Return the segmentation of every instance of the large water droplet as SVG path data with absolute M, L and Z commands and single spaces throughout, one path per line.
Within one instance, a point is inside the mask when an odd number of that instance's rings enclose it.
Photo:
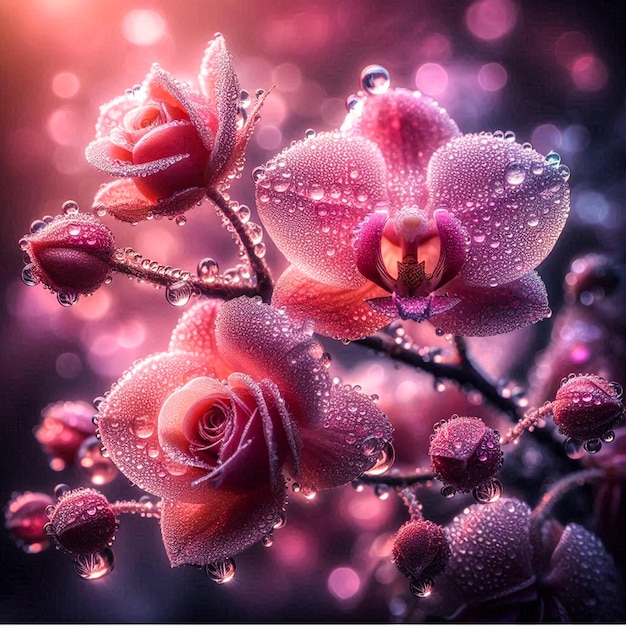
M 22 280 L 26 285 L 31 286 L 36 286 L 40 281 L 35 277 L 33 272 L 34 266 L 33 264 L 28 264 L 23 268 L 21 276 Z
M 118 473 L 117 469 L 111 460 L 103 456 L 100 442 L 95 436 L 87 439 L 81 444 L 77 455 L 80 466 L 87 474 L 91 483 L 98 486 L 109 483 L 117 477 Z
M 79 204 L 72 200 L 67 200 L 69 201 L 64 202 L 62 206 L 62 210 L 65 215 L 76 215 L 79 211 Z
M 472 490 L 472 494 L 477 503 L 482 504 L 486 504 L 495 502 L 499 500 L 503 491 L 502 483 L 497 479 L 493 478 Z
M 216 260 L 210 257 L 206 257 L 198 262 L 197 269 L 197 273 L 199 277 L 204 281 L 209 283 L 214 282 L 217 278 L 219 274 L 219 266 Z
M 346 98 L 346 108 L 350 111 L 351 111 L 356 108 L 360 101 L 360 99 L 356 94 L 352 94 Z
M 65 307 L 69 307 L 74 305 L 78 300 L 78 294 L 70 294 L 61 292 L 57 294 L 57 299 L 60 305 Z
M 416 579 L 411 580 L 409 587 L 412 594 L 418 597 L 427 597 L 431 595 L 433 587 L 433 583 L 432 579 L 425 578 L 420 580 Z
M 366 93 L 373 95 L 380 95 L 385 93 L 388 91 L 390 84 L 390 76 L 388 71 L 383 67 L 379 65 L 369 65 L 362 70 L 360 79 L 362 87 Z
M 219 584 L 224 584 L 229 582 L 234 578 L 236 571 L 236 566 L 235 561 L 231 558 L 227 558 L 225 559 L 205 566 L 205 570 L 208 577 L 215 582 Z
M 443 497 L 448 499 L 453 497 L 456 493 L 456 489 L 453 486 L 449 485 L 445 485 L 441 490 L 441 494 Z
M 602 440 L 598 438 L 594 438 L 588 440 L 584 442 L 583 446 L 586 451 L 591 454 L 595 454 L 601 450 L 602 444 Z
M 167 302 L 174 306 L 180 307 L 186 305 L 189 301 L 194 291 L 193 285 L 188 280 L 181 280 L 167 286 L 165 294 Z
M 572 438 L 567 438 L 564 443 L 564 447 L 566 455 L 570 458 L 576 460 L 582 458 L 584 454 L 583 442 L 579 440 Z
M 381 450 L 380 451 L 375 463 L 365 474 L 371 476 L 378 476 L 388 471 L 395 461 L 395 450 L 391 442 L 385 442 Z
M 551 151 L 546 155 L 545 160 L 548 165 L 556 168 L 557 167 L 561 164 L 561 159 L 560 155 L 556 152 L 555 151 Z
M 505 173 L 505 179 L 508 184 L 513 185 L 518 185 L 522 184 L 526 176 L 526 172 L 523 165 L 519 163 L 512 163 L 507 166 Z
M 96 580 L 110 573 L 114 569 L 115 560 L 113 551 L 109 548 L 106 548 L 98 553 L 77 556 L 74 561 L 74 567 L 77 574 L 82 578 L 88 580 Z

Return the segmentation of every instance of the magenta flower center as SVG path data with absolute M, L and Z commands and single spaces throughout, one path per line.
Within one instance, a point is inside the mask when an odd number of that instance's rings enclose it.
M 184 418 L 183 429 L 185 436 L 189 442 L 189 449 L 192 454 L 213 466 L 218 465 L 219 453 L 224 439 L 228 437 L 235 419 L 235 410 L 229 397 L 216 395 L 204 399 L 194 404 L 188 411 Z

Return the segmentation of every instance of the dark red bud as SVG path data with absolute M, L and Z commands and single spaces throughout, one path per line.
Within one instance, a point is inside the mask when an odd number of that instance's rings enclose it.
M 34 279 L 40 281 L 51 290 L 73 296 L 92 293 L 104 282 L 110 271 L 115 244 L 112 232 L 91 214 L 76 213 L 71 215 L 59 215 L 32 233 L 24 237 L 22 245 L 32 264 L 31 272 Z
M 49 539 L 43 528 L 48 521 L 46 508 L 54 504 L 53 498 L 47 494 L 41 493 L 26 492 L 21 494 L 14 494 L 5 511 L 5 525 L 18 545 L 22 547 L 26 552 L 37 553 L 48 547 Z
M 86 488 L 79 488 L 65 493 L 61 497 L 50 517 L 52 532 L 57 542 L 63 547 L 72 552 L 79 554 L 88 554 L 95 553 L 103 549 L 113 541 L 118 525 L 118 521 L 111 505 L 105 497 L 97 490 Z
M 625 407 L 621 401 L 621 390 L 617 384 L 607 382 L 604 378 L 589 374 L 571 376 L 563 380 L 551 408 L 554 420 L 561 433 L 569 437 L 583 441 L 602 437 L 606 433 L 624 416 Z
M 453 416 L 450 420 L 440 423 L 431 439 L 429 453 L 434 473 L 443 482 L 462 492 L 466 492 L 484 483 L 495 476 L 502 464 L 502 455 L 499 442 L 499 434 L 485 425 L 481 418 Z
M 394 537 L 392 552 L 393 556 L 393 561 L 401 573 L 408 577 L 416 580 L 431 579 L 443 573 L 451 554 L 450 548 L 443 528 L 428 520 L 408 521 L 399 529 Z

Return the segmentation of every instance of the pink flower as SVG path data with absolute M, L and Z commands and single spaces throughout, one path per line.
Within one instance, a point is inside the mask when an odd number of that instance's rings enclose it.
M 5 526 L 17 544 L 22 547 L 25 552 L 33 554 L 41 552 L 49 546 L 50 540 L 43 528 L 48 521 L 47 508 L 54 504 L 53 498 L 47 494 L 27 491 L 23 493 L 13 493 L 10 500 L 5 509 Z
M 292 264 L 277 282 L 273 303 L 286 306 L 295 319 L 313 317 L 318 331 L 339 338 L 355 339 L 371 334 L 395 318 L 428 320 L 446 332 L 467 335 L 490 335 L 504 333 L 549 316 L 546 290 L 534 269 L 552 249 L 564 225 L 569 205 L 566 167 L 560 169 L 557 154 L 547 159 L 531 149 L 492 133 L 461 135 L 455 123 L 439 105 L 418 93 L 399 89 L 378 95 L 365 95 L 348 115 L 341 131 L 324 133 L 291 146 L 269 162 L 257 184 L 257 206 L 266 229 Z
M 104 447 L 123 473 L 141 488 L 163 498 L 161 525 L 163 540 L 172 565 L 213 563 L 229 558 L 269 535 L 282 516 L 286 500 L 285 475 L 306 492 L 343 485 L 372 467 L 391 436 L 391 425 L 371 399 L 353 388 L 333 383 L 326 369 L 322 346 L 311 338 L 312 329 L 295 325 L 285 313 L 255 299 L 239 298 L 222 304 L 214 299 L 201 302 L 184 315 L 172 334 L 169 350 L 137 362 L 110 391 L 100 409 L 98 425 Z
M 240 90 L 223 37 L 219 34 L 207 47 L 201 66 L 199 78 L 200 92 L 175 79 L 155 63 L 141 87 L 102 106 L 96 128 L 96 140 L 86 148 L 86 160 L 101 171 L 121 179 L 106 185 L 95 195 L 94 210 L 104 210 L 123 221 L 136 222 L 154 215 L 179 215 L 202 200 L 208 188 L 225 184 L 227 178 L 235 176 L 242 164 L 243 154 L 262 102 L 261 97 L 245 123 L 240 117 Z

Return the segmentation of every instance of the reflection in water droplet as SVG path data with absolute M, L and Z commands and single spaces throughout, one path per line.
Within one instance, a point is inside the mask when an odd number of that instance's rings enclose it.
M 453 497 L 456 493 L 456 489 L 453 486 L 449 485 L 445 485 L 441 490 L 441 494 L 443 497 L 448 499 Z
M 373 95 L 380 95 L 385 93 L 388 91 L 390 84 L 390 76 L 388 71 L 383 67 L 379 65 L 369 65 L 362 70 L 360 78 L 362 87 L 366 93 Z
M 348 111 L 352 111 L 357 106 L 360 101 L 360 99 L 357 95 L 353 94 L 352 94 L 346 98 L 346 107 Z
M 117 468 L 110 459 L 103 456 L 100 442 L 95 436 L 87 439 L 82 443 L 77 455 L 80 466 L 87 474 L 91 483 L 95 485 L 102 485 L 107 484 L 114 480 L 118 474 Z
M 615 432 L 611 430 L 610 430 L 605 433 L 601 436 L 602 441 L 606 443 L 610 443 L 614 441 L 615 439 Z
M 433 583 L 432 579 L 425 578 L 421 580 L 416 579 L 412 579 L 409 586 L 411 593 L 417 597 L 427 597 L 431 595 L 433 587 Z
M 234 578 L 236 571 L 236 566 L 235 561 L 231 558 L 227 558 L 225 559 L 205 566 L 205 570 L 208 577 L 215 582 L 219 584 L 224 584 L 229 582 Z
M 73 306 L 78 300 L 78 294 L 70 294 L 62 292 L 57 293 L 57 300 L 61 306 L 68 307 Z
M 597 438 L 593 438 L 588 440 L 584 442 L 583 446 L 586 451 L 591 454 L 595 454 L 600 451 L 601 447 L 602 447 L 602 443 L 601 439 Z
M 371 476 L 378 476 L 388 471 L 395 461 L 395 450 L 391 442 L 385 442 L 381 448 L 375 463 L 365 474 Z M 363 448 L 363 454 L 375 443 L 376 447 L 374 450 L 380 446 L 381 440 L 376 438 L 369 438 L 364 441 Z
M 197 273 L 199 278 L 208 283 L 213 282 L 216 280 L 219 274 L 219 266 L 216 260 L 206 257 L 198 262 L 197 269 Z
M 67 484 L 61 483 L 55 486 L 53 490 L 53 496 L 58 499 L 70 490 L 70 488 Z
M 560 155 L 556 152 L 555 151 L 551 151 L 546 155 L 545 160 L 548 165 L 552 167 L 558 167 L 561 163 L 561 159 Z
M 567 438 L 564 442 L 564 447 L 566 455 L 570 458 L 576 460 L 582 458 L 584 454 L 583 442 L 579 440 L 572 438 Z
M 189 301 L 194 291 L 193 284 L 186 280 L 181 280 L 167 286 L 165 294 L 168 303 L 174 306 L 180 307 L 186 305 Z
M 64 202 L 62 206 L 62 210 L 65 215 L 76 215 L 79 211 L 79 206 L 76 202 L 72 200 L 67 200 L 69 201 Z
M 508 184 L 516 186 L 521 184 L 525 181 L 526 173 L 524 166 L 519 163 L 510 163 L 507 167 L 505 171 L 505 179 Z
M 35 277 L 33 273 L 34 265 L 32 264 L 28 264 L 23 268 L 21 276 L 23 282 L 28 286 L 36 286 L 40 281 Z
M 109 548 L 106 548 L 98 553 L 77 556 L 74 561 L 74 567 L 77 574 L 82 578 L 88 580 L 97 580 L 109 574 L 114 569 L 115 560 L 113 551 Z
M 499 500 L 503 491 L 502 483 L 497 479 L 493 478 L 480 485 L 473 490 L 472 494 L 477 503 L 482 504 L 486 504 L 495 502 Z
M 315 138 L 316 134 L 316 132 L 314 129 L 310 129 L 310 128 L 305 131 L 305 138 L 310 139 Z

